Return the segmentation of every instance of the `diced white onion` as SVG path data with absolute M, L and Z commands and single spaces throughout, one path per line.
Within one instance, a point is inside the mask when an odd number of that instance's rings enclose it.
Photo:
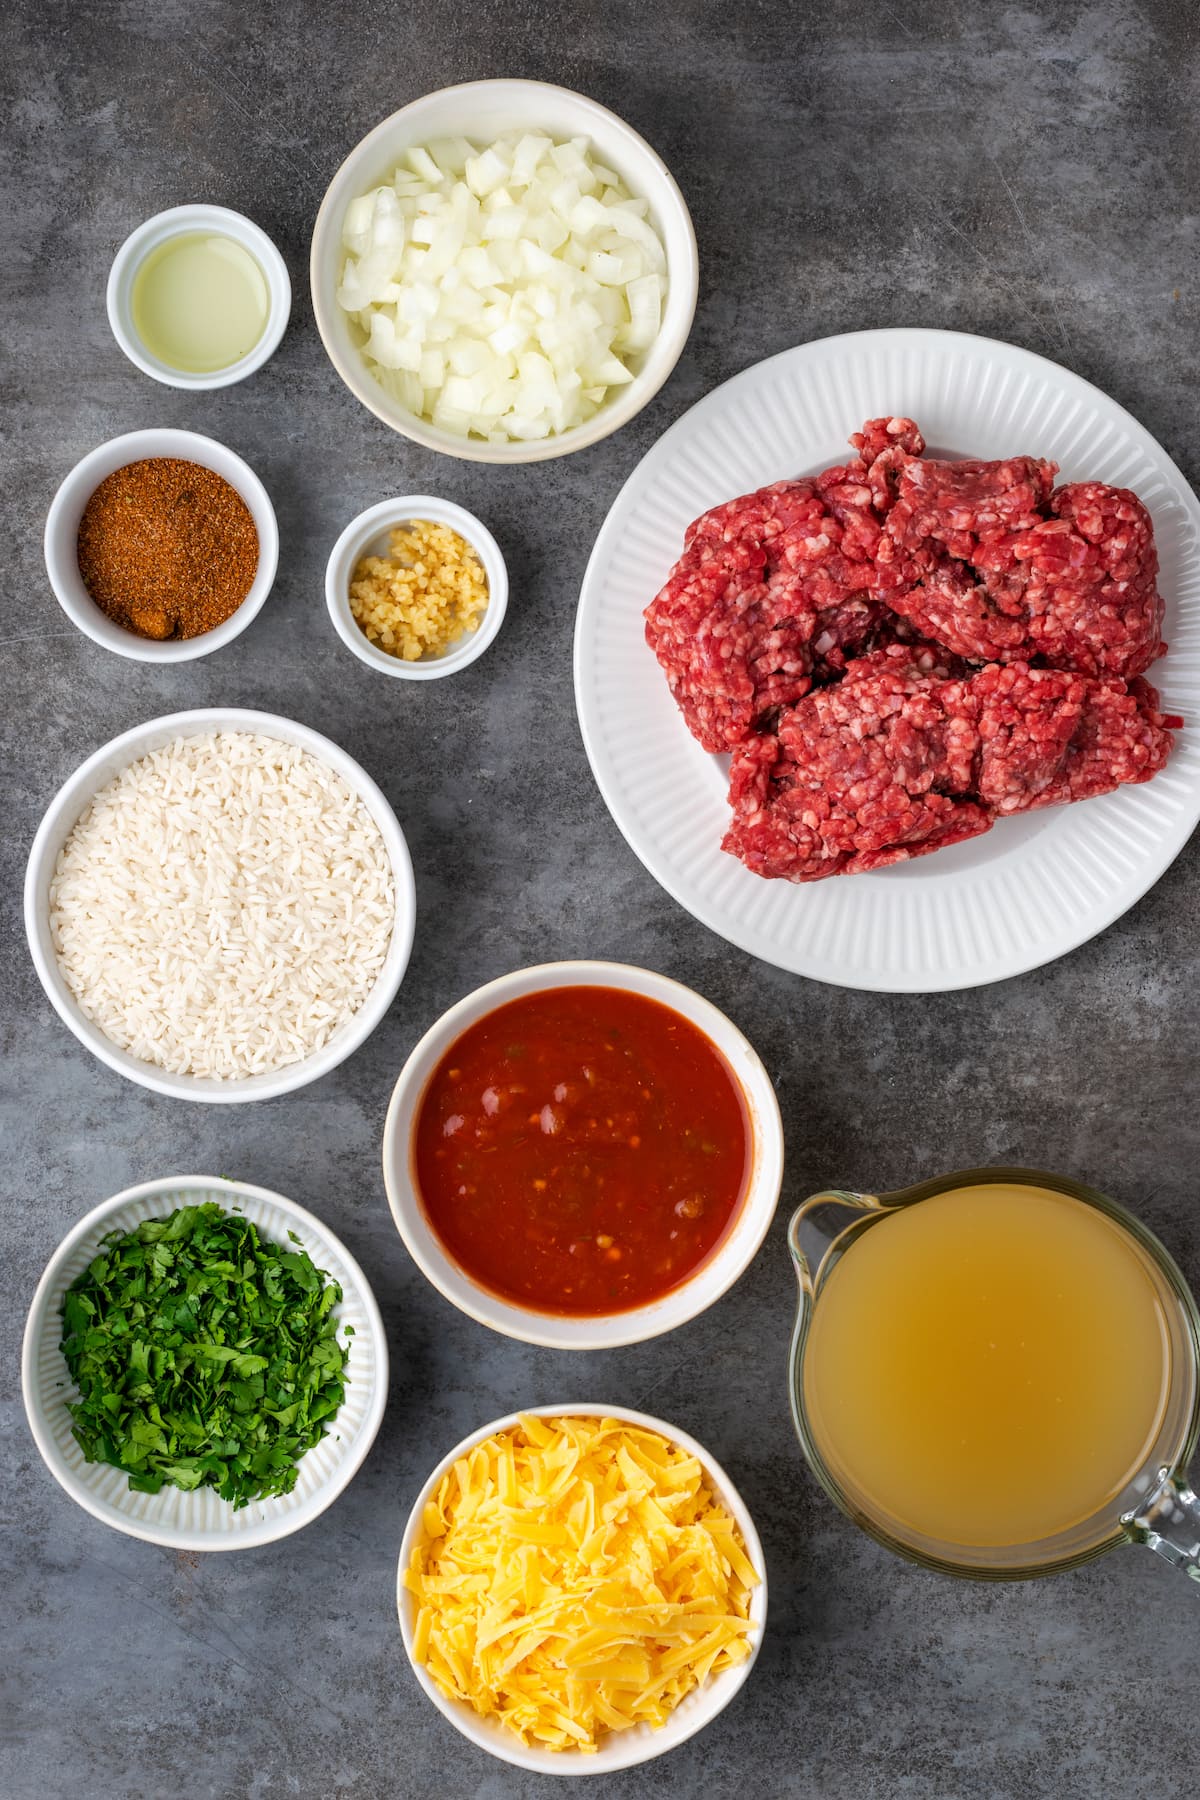
M 540 133 L 511 134 L 481 148 L 459 137 L 411 148 L 389 182 L 350 202 L 342 228 L 346 259 L 337 298 L 361 329 L 363 351 L 380 383 L 406 407 L 454 434 L 534 442 L 587 421 L 613 390 L 630 382 L 660 329 L 667 284 L 665 251 L 642 198 L 629 195 L 615 172 L 594 160 L 585 137 L 558 143 Z

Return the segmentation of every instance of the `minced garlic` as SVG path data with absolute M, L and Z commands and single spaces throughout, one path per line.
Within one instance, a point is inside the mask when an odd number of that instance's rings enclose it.
M 416 519 L 391 530 L 387 556 L 366 556 L 357 563 L 350 581 L 349 602 L 353 616 L 369 640 L 385 652 L 408 662 L 438 657 L 479 626 L 489 600 L 487 577 L 477 554 L 467 541 L 447 525 Z

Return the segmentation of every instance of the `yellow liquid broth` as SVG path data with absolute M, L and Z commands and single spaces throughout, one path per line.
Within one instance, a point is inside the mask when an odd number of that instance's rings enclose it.
M 951 1546 L 1004 1547 L 1035 1544 L 1110 1509 L 1150 1453 L 1163 1418 L 1171 1375 L 1171 1335 L 1149 1258 L 1126 1232 L 1088 1204 L 1049 1190 L 1002 1183 L 961 1188 L 886 1214 L 853 1240 L 818 1293 L 802 1372 L 805 1406 L 818 1452 L 848 1500 L 885 1529 Z

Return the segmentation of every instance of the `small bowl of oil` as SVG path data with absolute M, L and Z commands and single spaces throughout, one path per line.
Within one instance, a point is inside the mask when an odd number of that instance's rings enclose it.
M 264 364 L 280 343 L 290 315 L 291 287 L 286 265 L 272 240 L 246 216 L 216 205 L 192 204 L 172 208 L 147 220 L 126 239 L 113 262 L 107 289 L 107 311 L 113 333 L 128 358 L 145 373 L 164 385 L 193 390 L 217 389 L 239 382 Z

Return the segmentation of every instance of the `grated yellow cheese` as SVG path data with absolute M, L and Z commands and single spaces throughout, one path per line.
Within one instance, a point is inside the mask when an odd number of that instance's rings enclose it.
M 696 1458 L 656 1434 L 609 1419 L 521 1415 L 520 1426 L 490 1438 L 456 1463 L 424 1510 L 423 1529 L 404 1579 L 417 1604 L 413 1654 L 445 1693 L 496 1719 L 528 1745 L 593 1753 L 603 1732 L 645 1723 L 658 1728 L 693 1687 L 750 1655 L 749 1591 L 758 1581 L 735 1523 L 714 1499 Z

